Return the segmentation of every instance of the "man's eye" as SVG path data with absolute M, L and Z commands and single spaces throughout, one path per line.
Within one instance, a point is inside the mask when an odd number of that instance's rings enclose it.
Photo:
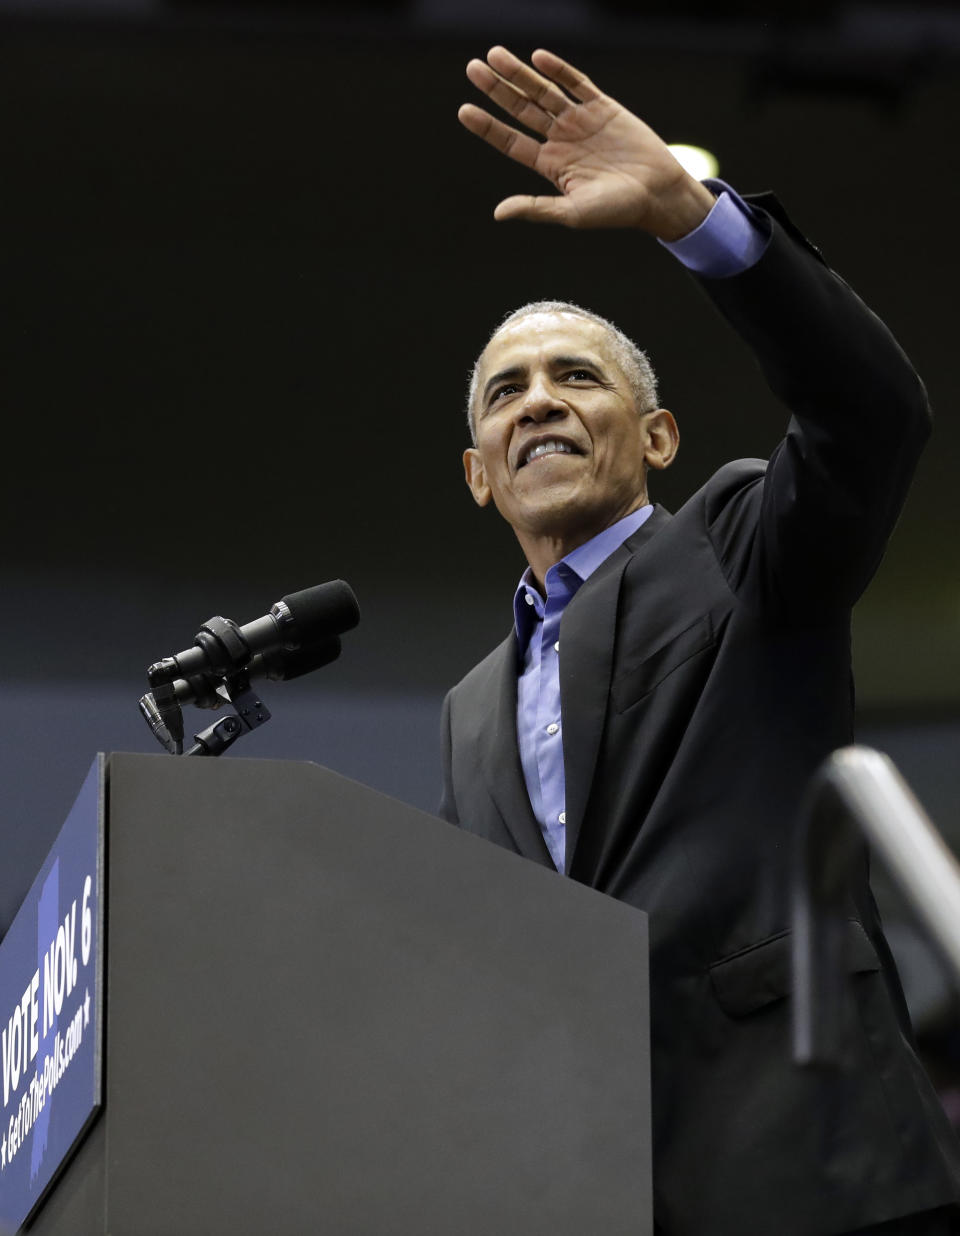
M 491 400 L 491 402 L 495 402 L 505 395 L 513 394 L 519 389 L 516 384 L 506 384 L 495 390 Z
M 594 380 L 594 375 L 589 371 L 582 369 L 578 369 L 569 372 L 566 377 L 571 380 L 582 381 L 584 380 L 589 381 Z

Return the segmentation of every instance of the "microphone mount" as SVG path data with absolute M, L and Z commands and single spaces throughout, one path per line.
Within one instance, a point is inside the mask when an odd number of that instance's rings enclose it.
M 196 690 L 195 701 L 200 707 L 217 708 L 229 703 L 234 710 L 195 735 L 193 745 L 183 751 L 184 724 L 181 705 L 174 685 L 177 674 L 176 660 L 169 658 L 150 667 L 148 677 L 154 689 L 143 696 L 139 702 L 140 710 L 154 734 L 169 753 L 193 756 L 215 756 L 223 753 L 241 736 L 266 723 L 271 717 L 271 712 L 258 693 L 251 688 L 248 670 L 243 666 L 218 678 L 215 673 L 193 676 L 189 680 Z
M 251 688 L 248 674 L 244 671 L 225 676 L 218 690 L 233 707 L 234 712 L 222 717 L 204 730 L 194 736 L 194 745 L 184 753 L 189 756 L 217 756 L 227 749 L 243 734 L 251 731 L 266 723 L 271 718 L 271 713 L 257 693 Z

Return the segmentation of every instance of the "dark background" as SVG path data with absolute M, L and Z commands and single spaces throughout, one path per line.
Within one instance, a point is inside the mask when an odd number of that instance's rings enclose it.
M 96 749 L 155 749 L 136 709 L 148 663 L 188 645 L 200 622 L 215 612 L 246 622 L 287 592 L 336 576 L 352 582 L 364 613 L 339 662 L 312 679 L 264 689 L 276 717 L 237 753 L 312 758 L 429 809 L 439 790 L 437 720 L 442 693 L 508 630 L 512 589 L 523 564 L 509 530 L 473 506 L 462 480 L 463 390 L 475 354 L 502 313 L 533 297 L 573 298 L 613 318 L 649 350 L 683 434 L 681 457 L 653 495 L 674 508 L 729 457 L 768 454 L 786 421 L 746 354 L 669 255 L 646 237 L 494 224 L 491 211 L 500 198 L 535 181 L 459 129 L 455 108 L 473 95 L 462 67 L 496 40 L 525 54 L 541 43 L 567 56 L 671 140 L 704 144 L 719 156 L 722 175 L 742 191 L 775 188 L 799 224 L 894 330 L 929 385 L 938 425 L 881 574 L 857 613 L 855 640 L 863 736 L 893 754 L 946 834 L 960 840 L 960 607 L 956 502 L 960 436 L 956 415 L 960 21 L 952 6 L 808 5 L 765 17 L 759 5 L 487 4 L 423 2 L 337 9 L 321 4 L 0 3 L 0 294 L 4 306 L 2 396 L 4 516 L 0 763 L 4 787 L 0 932 L 58 827 Z

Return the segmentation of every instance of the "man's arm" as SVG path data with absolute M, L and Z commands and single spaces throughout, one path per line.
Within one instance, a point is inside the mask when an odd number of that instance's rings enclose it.
M 918 457 L 930 433 L 931 418 L 924 386 L 889 330 L 798 233 L 778 202 L 768 195 L 750 200 L 769 214 L 774 233 L 762 261 L 733 278 L 700 279 L 704 291 L 755 356 L 772 391 L 792 414 L 785 436 L 771 456 L 763 486 L 719 508 L 710 531 L 733 588 L 758 590 L 759 599 L 783 608 L 796 617 L 821 608 L 852 607 L 879 564 L 909 488 Z M 744 543 L 733 531 L 746 521 L 757 528 L 749 555 L 728 556 L 730 546 Z

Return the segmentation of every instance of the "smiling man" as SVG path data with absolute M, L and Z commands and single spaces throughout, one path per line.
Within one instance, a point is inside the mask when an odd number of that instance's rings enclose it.
M 649 913 L 655 1219 L 663 1236 L 828 1236 L 839 1233 L 929 1236 L 956 1231 L 960 1178 L 956 1142 L 914 1053 L 908 1017 L 864 870 L 848 889 L 847 1021 L 843 1068 L 829 1078 L 793 1068 L 789 1055 L 789 900 L 791 839 L 798 803 L 813 771 L 830 751 L 852 740 L 849 613 L 881 559 L 930 425 L 924 388 L 885 327 L 826 265 L 770 196 L 745 200 L 723 183 L 692 180 L 653 131 L 558 56 L 535 51 L 531 66 L 496 47 L 467 67 L 471 82 L 534 136 L 470 104 L 460 109 L 463 125 L 503 153 L 548 177 L 556 194 L 506 198 L 495 217 L 643 230 L 669 247 L 758 359 L 772 389 L 791 413 L 785 436 L 769 460 L 726 463 L 674 516 L 648 502 L 647 473 L 670 465 L 679 439 L 643 353 L 603 318 L 563 302 L 536 302 L 509 315 L 486 343 L 472 375 L 468 410 L 474 443 L 463 455 L 467 483 L 480 506 L 494 505 L 513 528 L 530 565 L 514 596 L 514 624 L 506 639 L 450 693 L 444 706 L 444 815 L 460 826 Z
M 536 580 L 542 585 L 547 569 L 595 535 L 647 504 L 646 469 L 667 467 L 676 452 L 679 434 L 671 413 L 656 407 L 656 385 L 645 357 L 607 323 L 561 302 L 542 302 L 510 316 L 489 342 L 478 365 L 469 415 L 475 443 L 463 456 L 467 480 L 476 502 L 484 506 L 491 500 L 516 533 Z

